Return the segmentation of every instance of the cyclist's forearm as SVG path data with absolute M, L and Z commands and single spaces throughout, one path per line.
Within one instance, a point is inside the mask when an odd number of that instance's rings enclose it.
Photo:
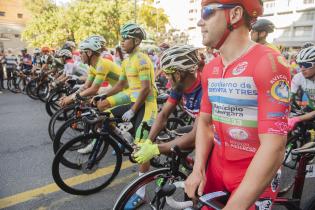
M 160 144 L 158 146 L 159 150 L 161 154 L 168 154 L 171 152 L 171 148 L 175 146 L 176 145 L 182 150 L 184 150 L 193 149 L 195 146 L 196 132 L 197 128 L 197 124 L 195 123 L 193 130 L 190 132 L 169 142 Z
M 144 87 L 140 90 L 139 95 L 136 101 L 132 107 L 131 109 L 135 112 L 137 112 L 140 108 L 145 102 L 145 101 L 148 96 L 150 92 L 150 88 L 149 87 L 147 88 L 148 87 Z
M 84 97 L 89 96 L 93 96 L 97 94 L 97 90 L 98 91 L 100 86 L 98 85 L 93 84 L 92 86 L 86 89 L 81 92 L 80 91 L 80 96 Z
M 107 94 L 105 95 L 110 96 L 114 95 L 120 92 L 124 89 L 125 83 L 124 81 L 118 81 L 107 93 Z
M 298 117 L 302 120 L 301 121 L 311 120 L 315 118 L 315 111 L 311 111 L 313 112 L 310 112 L 306 114 L 300 116 Z
M 260 136 L 260 140 L 261 144 L 250 164 L 241 183 L 233 195 L 230 199 L 227 205 L 231 208 L 236 209 L 248 209 L 258 198 L 270 184 L 276 173 L 281 166 L 285 150 L 286 137 L 278 135 L 264 134 Z
M 167 122 L 168 117 L 163 111 L 159 113 L 150 131 L 148 138 L 152 140 L 153 142 L 161 130 L 165 127 Z

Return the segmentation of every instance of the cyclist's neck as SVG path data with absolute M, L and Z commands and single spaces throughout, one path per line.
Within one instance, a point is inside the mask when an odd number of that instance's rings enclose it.
M 90 65 L 95 68 L 96 68 L 96 66 L 100 58 L 100 56 L 93 55 L 95 56 L 92 56 Z

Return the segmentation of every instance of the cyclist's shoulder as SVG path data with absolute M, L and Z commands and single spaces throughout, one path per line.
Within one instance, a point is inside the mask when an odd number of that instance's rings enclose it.
M 136 51 L 134 55 L 135 56 L 131 56 L 133 57 L 131 58 L 134 64 L 140 67 L 145 67 L 143 66 L 147 67 L 148 65 L 153 67 L 153 64 L 149 56 L 146 54 L 139 51 Z

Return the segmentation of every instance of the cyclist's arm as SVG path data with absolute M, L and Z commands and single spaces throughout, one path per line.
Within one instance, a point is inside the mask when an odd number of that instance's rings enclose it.
M 84 90 L 79 93 L 81 97 L 96 95 L 98 90 L 99 90 L 100 86 L 100 84 L 94 83 L 92 84 L 88 87 L 85 85 L 83 86 L 88 88 L 86 89 Z M 88 83 L 87 85 L 91 84 L 90 83 L 91 82 L 87 80 L 86 83 Z
M 175 110 L 176 106 L 176 104 L 171 103 L 167 101 L 164 105 L 162 110 L 161 111 L 158 115 L 156 119 L 153 124 L 148 137 L 150 139 L 151 139 L 153 142 L 159 133 L 165 126 L 167 122 L 167 120 L 171 113 Z
M 279 135 L 273 134 L 259 134 L 260 142 L 260 146 L 249 166 L 243 179 L 241 183 L 233 195 L 229 200 L 226 207 L 228 209 L 248 209 L 257 199 L 264 191 L 271 182 L 277 171 L 281 166 L 283 159 L 285 151 L 286 140 L 286 136 Z
M 107 93 L 107 94 L 105 95 L 110 96 L 114 95 L 120 92 L 126 87 L 128 86 L 127 80 L 119 80 Z
M 315 118 L 315 111 L 314 111 L 307 113 L 303 115 L 299 116 L 300 120 L 300 121 L 304 121 L 311 120 Z
M 132 107 L 131 109 L 135 112 L 137 112 L 144 103 L 151 90 L 152 86 L 150 89 L 150 81 L 148 80 L 145 80 L 141 81 L 141 83 L 142 87 L 139 93 L 139 95 L 136 101 Z
M 176 145 L 182 150 L 184 150 L 193 149 L 195 146 L 196 133 L 198 125 L 198 118 L 196 118 L 193 126 L 193 130 L 186 134 L 171 141 L 166 143 L 159 144 L 158 147 L 161 154 L 168 154 L 171 152 L 171 148 L 175 146 Z

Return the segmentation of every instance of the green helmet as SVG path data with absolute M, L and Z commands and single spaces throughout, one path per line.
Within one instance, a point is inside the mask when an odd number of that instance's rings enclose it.
M 120 33 L 121 37 L 124 38 L 137 38 L 142 39 L 140 40 L 146 39 L 146 33 L 144 29 L 138 25 L 134 23 L 127 23 L 121 28 Z

